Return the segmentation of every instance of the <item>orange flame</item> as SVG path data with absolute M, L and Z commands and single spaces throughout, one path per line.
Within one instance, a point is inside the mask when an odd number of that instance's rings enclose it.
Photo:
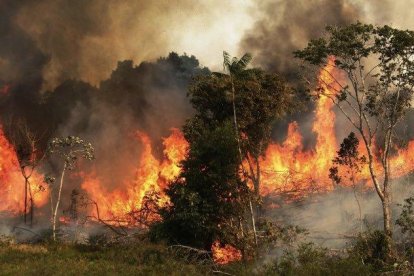
M 123 187 L 110 192 L 105 189 L 95 174 L 84 176 L 84 181 L 81 186 L 88 194 L 90 198 L 98 204 L 100 218 L 125 218 L 125 214 L 140 210 L 142 206 L 144 197 L 148 192 L 153 191 L 161 193 L 164 187 L 180 173 L 179 162 L 184 159 L 187 150 L 188 144 L 183 135 L 178 129 L 172 129 L 171 135 L 163 140 L 164 149 L 164 160 L 161 162 L 153 156 L 151 142 L 148 136 L 142 132 L 137 132 L 136 136 L 143 146 L 143 148 L 136 167 L 135 178 L 126 183 Z M 165 196 L 161 198 L 161 204 L 166 203 L 168 200 Z
M 224 264 L 228 264 L 228 263 L 241 260 L 242 256 L 241 251 L 237 249 L 232 246 L 227 244 L 223 246 L 221 245 L 219 241 L 215 241 L 212 246 L 211 251 L 212 251 L 213 259 L 215 263 L 223 265 Z
M 299 131 L 297 122 L 289 124 L 287 137 L 281 145 L 277 144 L 270 144 L 266 151 L 265 158 L 261 159 L 262 165 L 262 193 L 267 194 L 273 192 L 295 191 L 299 193 L 304 190 L 308 190 L 316 185 L 318 189 L 327 190 L 332 190 L 332 183 L 328 177 L 328 173 L 329 169 L 332 165 L 332 160 L 336 153 L 337 142 L 334 128 L 335 114 L 332 109 L 334 104 L 328 97 L 321 95 L 317 102 L 315 112 L 315 120 L 312 129 L 317 135 L 315 150 L 303 151 L 302 136 Z M 321 86 L 325 93 L 329 93 L 330 87 L 338 86 L 332 76 L 339 76 L 334 70 L 333 64 L 334 60 L 330 58 L 329 62 L 321 72 L 319 77 Z
M 305 196 L 313 191 L 329 191 L 333 189 L 333 183 L 329 178 L 329 169 L 332 165 L 332 160 L 336 155 L 338 144 L 335 131 L 335 114 L 333 111 L 334 103 L 326 96 L 320 95 L 316 105 L 315 114 L 315 118 L 312 129 L 317 138 L 315 148 L 312 150 L 303 151 L 302 136 L 298 129 L 298 125 L 295 121 L 289 125 L 287 137 L 281 145 L 273 143 L 266 149 L 265 158 L 261 159 L 262 165 L 262 188 L 261 192 L 264 196 L 271 193 L 286 192 L 290 193 L 295 197 Z M 414 141 L 410 141 L 407 148 L 403 149 L 397 149 L 397 154 L 391 158 L 390 162 L 392 170 L 392 177 L 397 178 L 406 175 L 414 170 L 414 156 L 412 153 L 414 149 Z M 319 77 L 320 86 L 324 90 L 322 94 L 333 94 L 341 89 L 335 79 L 342 82 L 342 77 L 339 71 L 336 70 L 334 64 L 334 58 L 330 58 L 327 65 L 321 71 Z M 357 177 L 356 181 L 371 186 L 369 167 L 365 166 Z M 374 167 L 378 175 L 381 175 L 382 169 L 380 161 L 375 160 Z M 366 150 L 364 145 L 360 142 L 360 152 L 366 156 Z M 343 185 L 349 185 L 352 183 L 345 183 Z

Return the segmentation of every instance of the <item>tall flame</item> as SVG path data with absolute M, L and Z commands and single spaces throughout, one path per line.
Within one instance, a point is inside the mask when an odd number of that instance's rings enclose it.
M 332 190 L 332 183 L 328 177 L 329 168 L 336 153 L 337 142 L 334 128 L 335 114 L 332 109 L 334 104 L 328 97 L 321 95 L 317 102 L 315 111 L 315 119 L 312 129 L 316 136 L 316 145 L 314 150 L 303 151 L 302 136 L 299 131 L 297 122 L 292 122 L 288 127 L 288 131 L 286 139 L 281 145 L 273 143 L 269 145 L 264 158 L 261 160 L 263 177 L 262 184 L 262 193 L 267 194 L 273 192 L 295 191 L 296 193 L 313 188 L 325 190 Z M 338 85 L 333 77 L 340 75 L 334 70 L 333 59 L 329 59 L 328 63 L 320 73 L 319 78 L 320 84 L 325 93 L 330 93 L 329 90 Z
M 185 158 L 185 156 L 188 144 L 183 135 L 178 129 L 172 129 L 171 135 L 163 140 L 164 149 L 164 160 L 161 162 L 154 157 L 152 150 L 151 142 L 148 136 L 142 132 L 137 132 L 136 137 L 143 146 L 143 150 L 138 158 L 138 162 L 136 167 L 135 178 L 125 183 L 122 187 L 110 192 L 107 191 L 101 184 L 101 182 L 95 173 L 93 174 L 84 176 L 84 180 L 82 187 L 88 194 L 90 198 L 98 204 L 100 218 L 124 218 L 128 213 L 140 210 L 142 206 L 144 197 L 148 192 L 153 191 L 162 193 L 163 188 L 180 173 L 179 162 Z M 160 201 L 166 202 L 167 200 L 164 196 Z
M 314 149 L 305 151 L 302 142 L 302 136 L 299 131 L 297 122 L 293 122 L 289 125 L 287 137 L 281 145 L 273 143 L 266 149 L 265 158 L 261 159 L 262 165 L 262 194 L 266 195 L 271 193 L 288 192 L 297 197 L 304 196 L 315 191 L 329 191 L 333 189 L 333 183 L 329 178 L 329 169 L 332 165 L 332 161 L 336 155 L 338 144 L 335 131 L 335 114 L 333 110 L 334 104 L 328 97 L 322 94 L 333 94 L 340 89 L 338 82 L 343 82 L 340 72 L 335 69 L 334 62 L 334 58 L 330 58 L 326 66 L 320 71 L 319 78 L 320 85 L 323 90 L 317 102 L 315 112 L 315 118 L 312 129 L 316 136 L 316 144 Z M 414 167 L 414 141 L 410 141 L 405 149 L 396 149 L 397 154 L 391 158 L 390 162 L 392 171 L 392 177 L 397 178 L 408 174 L 413 171 Z M 366 165 L 357 177 L 356 181 L 371 186 L 369 169 Z M 373 166 L 378 175 L 381 175 L 382 169 L 380 161 L 374 160 Z M 360 153 L 366 155 L 366 149 L 360 140 Z M 349 185 L 352 183 L 345 183 L 343 185 Z

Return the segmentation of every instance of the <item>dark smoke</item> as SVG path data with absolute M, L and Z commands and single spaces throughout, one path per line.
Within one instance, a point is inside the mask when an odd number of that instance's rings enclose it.
M 4 0 L 0 4 L 0 85 L 8 87 L 7 99 L 4 95 L 0 101 L 0 109 L 2 121 L 11 124 L 15 118 L 15 113 L 30 120 L 30 124 L 36 129 L 40 121 L 36 119 L 39 115 L 38 102 L 38 92 L 41 87 L 43 81 L 42 74 L 42 69 L 48 61 L 48 57 L 41 52 L 37 47 L 34 41 L 29 37 L 27 33 L 14 23 L 16 15 L 19 10 L 27 1 L 12 1 Z
M 266 1 L 261 4 L 261 16 L 254 26 L 244 37 L 241 43 L 241 50 L 252 53 L 256 65 L 263 67 L 268 70 L 278 73 L 287 80 L 303 94 L 304 94 L 301 79 L 300 65 L 293 55 L 293 51 L 303 48 L 310 39 L 316 38 L 322 35 L 327 25 L 344 25 L 355 21 L 361 16 L 358 7 L 347 0 L 334 1 L 326 0 L 301 0 L 297 1 L 280 0 L 276 1 Z M 307 110 L 295 114 L 281 122 L 276 123 L 274 130 L 274 139 L 279 142 L 285 139 L 287 132 L 287 125 L 292 121 L 297 121 L 301 128 L 301 132 L 306 134 L 304 144 L 306 148 L 312 148 L 316 140 L 312 134 L 313 110 L 310 102 Z M 303 100 L 306 101 L 306 97 L 303 95 Z
M 260 20 L 258 20 L 251 31 L 246 34 L 241 44 L 241 49 L 253 54 L 255 63 L 269 70 L 277 72 L 281 74 L 286 78 L 292 81 L 297 81 L 298 77 L 298 69 L 297 62 L 292 55 L 293 51 L 300 49 L 306 46 L 307 42 L 311 39 L 322 36 L 324 29 L 327 25 L 344 25 L 356 21 L 360 16 L 358 8 L 347 0 L 334 1 L 324 0 L 300 0 L 298 1 L 266 1 L 262 5 L 262 14 Z

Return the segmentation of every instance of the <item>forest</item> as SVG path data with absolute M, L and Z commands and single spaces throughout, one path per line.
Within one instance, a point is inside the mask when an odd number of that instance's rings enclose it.
M 287 4 L 286 8 L 297 8 L 294 14 L 281 13 L 281 17 L 291 20 L 307 12 L 314 15 L 320 7 L 330 14 L 304 26 L 304 22 L 277 28 L 273 37 L 260 38 L 258 31 L 269 34 L 263 25 L 270 26 L 267 10 L 262 21 L 256 22 L 256 32 L 246 34 L 237 55 L 225 50 L 214 54 L 216 62 L 205 65 L 205 58 L 168 49 L 167 54 L 155 54 L 156 58 L 128 55 L 113 59 L 120 52 L 129 51 L 127 42 L 120 48 L 113 33 L 102 29 L 102 19 L 120 13 L 124 16 L 129 9 L 151 11 L 151 5 L 130 3 L 120 10 L 94 1 L 67 6 L 42 0 L 38 4 L 8 1 L 0 5 L 0 36 L 4 43 L 0 47 L 0 275 L 96 275 L 351 275 L 411 275 L 414 271 L 414 192 L 412 184 L 414 167 L 413 97 L 414 93 L 414 31 L 389 24 L 364 24 L 358 11 L 345 4 L 329 4 L 323 0 L 315 1 L 314 6 Z M 80 43 L 91 43 L 108 35 L 110 42 L 97 54 Z M 68 24 L 60 36 L 54 36 L 55 26 L 44 23 L 57 18 Z M 33 15 L 39 9 L 56 11 L 52 17 Z M 116 29 L 125 22 L 116 20 L 107 26 Z M 143 12 L 139 15 L 150 20 L 154 14 Z M 307 38 L 298 44 L 292 36 Z M 145 34 L 139 25 L 130 28 Z M 29 17 L 33 20 L 33 28 L 26 24 Z M 103 15 L 94 15 L 98 9 Z

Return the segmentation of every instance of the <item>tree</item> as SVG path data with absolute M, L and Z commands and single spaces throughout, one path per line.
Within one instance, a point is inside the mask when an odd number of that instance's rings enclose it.
M 411 106 L 414 83 L 414 32 L 395 29 L 388 26 L 379 27 L 363 24 L 358 22 L 344 27 L 328 27 L 326 36 L 310 41 L 306 48 L 295 52 L 296 57 L 306 62 L 312 68 L 325 71 L 336 85 L 322 84 L 329 87 L 331 92 L 321 89 L 317 89 L 318 96 L 328 96 L 359 134 L 363 142 L 366 153 L 371 179 L 382 204 L 384 231 L 387 238 L 389 256 L 391 255 L 392 229 L 390 174 L 391 174 L 389 161 L 393 151 L 396 127 Z M 329 73 L 323 66 L 333 66 L 341 75 L 334 75 Z M 374 164 L 377 157 L 381 160 L 381 170 L 375 169 Z M 330 58 L 335 62 L 328 62 Z
M 240 247 L 239 241 L 242 237 L 242 230 L 240 226 L 245 214 L 247 203 L 247 199 L 249 191 L 245 181 L 240 178 L 239 171 L 240 162 L 234 132 L 230 121 L 213 129 L 204 129 L 198 138 L 190 141 L 190 146 L 187 158 L 182 163 L 182 171 L 178 178 L 169 185 L 166 192 L 170 199 L 170 204 L 159 211 L 163 221 L 152 230 L 161 234 L 171 242 L 187 245 L 210 250 L 214 241 L 218 240 Z
M 189 89 L 189 95 L 191 103 L 196 110 L 196 117 L 195 124 L 209 126 L 216 125 L 228 120 L 233 121 L 239 152 L 242 161 L 246 161 L 248 168 L 243 170 L 247 177 L 252 181 L 256 195 L 260 195 L 260 158 L 264 153 L 271 138 L 272 126 L 275 121 L 290 110 L 298 103 L 295 92 L 276 74 L 269 74 L 258 68 L 246 69 L 252 57 L 246 53 L 241 59 L 231 58 L 228 53 L 224 52 L 224 66 L 227 74 L 217 73 L 196 77 Z
M 223 67 L 225 72 L 227 71 L 230 78 L 231 90 L 232 95 L 232 99 L 233 119 L 235 132 L 239 154 L 241 160 L 241 164 L 243 161 L 243 157 L 241 149 L 240 140 L 239 127 L 237 121 L 237 115 L 235 97 L 235 93 L 234 77 L 243 73 L 246 69 L 252 58 L 251 54 L 246 53 L 238 60 L 235 56 L 231 59 L 229 54 L 225 50 L 223 53 L 224 62 L 223 60 Z
M 238 150 L 242 174 L 247 180 L 252 181 L 256 199 L 251 198 L 248 202 L 255 241 L 257 246 L 256 227 L 252 201 L 257 201 L 260 196 L 260 160 L 271 138 L 272 125 L 275 120 L 285 113 L 297 102 L 294 91 L 288 87 L 282 79 L 274 74 L 269 74 L 258 68 L 246 69 L 252 57 L 247 53 L 241 58 L 230 58 L 229 53 L 225 52 L 223 65 L 226 73 L 215 73 L 196 77 L 189 90 L 190 101 L 197 112 L 193 120 L 188 124 L 194 130 L 187 130 L 188 135 L 197 134 L 197 129 L 208 128 L 212 129 L 226 121 L 233 121 L 234 129 L 233 136 L 237 142 L 236 146 Z M 190 141 L 194 137 L 189 137 Z
M 57 198 L 54 206 L 53 200 L 53 196 L 54 178 L 49 176 L 46 180 L 51 185 L 52 189 L 50 196 L 52 215 L 52 222 L 53 238 L 56 242 L 56 220 L 59 207 L 61 200 L 62 189 L 64 180 L 65 174 L 67 170 L 73 170 L 75 166 L 78 159 L 81 158 L 88 160 L 94 160 L 94 150 L 91 144 L 86 142 L 82 139 L 78 137 L 73 136 L 69 136 L 65 138 L 53 138 L 49 144 L 47 151 L 49 155 L 57 155 L 63 161 L 63 165 L 61 171 L 58 191 L 57 192 Z
M 21 173 L 24 179 L 24 223 L 27 224 L 27 216 L 29 213 L 30 221 L 30 226 L 33 226 L 35 202 L 34 201 L 34 191 L 31 183 L 31 179 L 36 169 L 43 159 L 45 155 L 44 152 L 39 149 L 40 145 L 40 138 L 36 136 L 36 134 L 30 130 L 26 120 L 16 120 L 10 122 L 7 127 L 12 142 L 15 147 Z M 43 186 L 39 185 L 37 193 L 44 190 Z

